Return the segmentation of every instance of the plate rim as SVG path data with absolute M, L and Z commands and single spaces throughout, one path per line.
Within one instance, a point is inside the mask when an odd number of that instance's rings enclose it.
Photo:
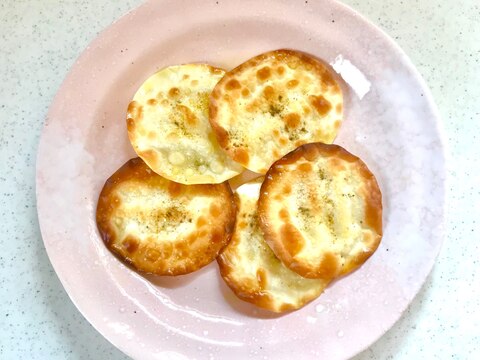
M 416 81 L 423 93 L 424 101 L 434 116 L 434 122 L 441 147 L 441 157 L 443 161 L 442 173 L 441 212 L 441 220 L 439 224 L 441 230 L 437 237 L 435 253 L 430 259 L 428 266 L 428 271 L 423 279 L 416 284 L 413 296 L 409 297 L 404 307 L 393 322 L 386 327 L 386 329 L 362 348 L 357 350 L 352 356 L 356 356 L 378 342 L 404 315 L 406 311 L 411 305 L 428 279 L 433 269 L 445 241 L 446 236 L 445 231 L 446 219 L 448 212 L 447 202 L 448 200 L 447 191 L 450 178 L 448 170 L 451 162 L 448 139 L 439 109 L 435 103 L 433 96 L 425 80 L 408 55 L 384 30 L 356 10 L 338 0 L 323 0 L 360 19 L 362 23 L 369 27 L 393 48 L 402 58 L 402 62 Z M 41 237 L 49 260 L 68 297 L 89 324 L 111 344 L 129 357 L 135 358 L 136 353 L 126 346 L 119 342 L 92 320 L 86 309 L 79 304 L 80 295 L 76 297 L 75 292 L 60 269 L 59 264 L 55 262 L 52 248 L 46 242 L 46 233 L 40 212 L 43 205 L 39 199 L 39 179 L 40 175 L 39 160 L 43 154 L 42 146 L 45 130 L 48 126 L 49 120 L 58 102 L 72 75 L 80 65 L 82 59 L 86 54 L 87 49 L 96 45 L 114 26 L 118 26 L 124 22 L 137 11 L 154 3 L 161 8 L 163 1 L 147 0 L 123 14 L 101 30 L 81 51 L 67 72 L 56 92 L 47 111 L 38 141 L 35 168 L 35 198 L 37 206 L 37 216 Z

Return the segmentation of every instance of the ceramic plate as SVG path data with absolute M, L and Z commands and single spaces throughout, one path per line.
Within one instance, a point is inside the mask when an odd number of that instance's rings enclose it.
M 75 63 L 52 104 L 42 135 L 37 161 L 37 188 L 38 210 L 42 234 L 49 257 L 63 285 L 76 306 L 100 333 L 129 356 L 142 359 L 239 358 L 273 358 L 277 359 L 308 358 L 343 359 L 353 356 L 371 344 L 393 325 L 417 293 L 433 265 L 443 238 L 445 164 L 442 138 L 438 115 L 427 88 L 407 57 L 386 35 L 349 8 L 332 1 L 155 1 L 151 0 L 122 18 L 99 35 Z M 106 179 L 134 154 L 127 138 L 125 114 L 128 103 L 143 80 L 158 69 L 173 64 L 200 62 L 230 68 L 259 53 L 278 48 L 292 48 L 310 53 L 330 63 L 345 81 L 345 119 L 336 142 L 363 159 L 376 175 L 383 193 L 384 209 L 384 238 L 378 250 L 370 260 L 356 272 L 332 284 L 323 295 L 301 310 L 281 316 L 258 310 L 236 299 L 220 278 L 216 262 L 191 275 L 173 278 L 143 277 L 122 264 L 103 245 L 96 228 L 95 212 L 98 195 Z

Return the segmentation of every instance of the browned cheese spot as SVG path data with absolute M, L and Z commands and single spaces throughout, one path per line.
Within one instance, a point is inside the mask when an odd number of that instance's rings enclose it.
M 313 95 L 311 96 L 310 97 L 310 101 L 312 105 L 317 111 L 319 115 L 323 116 L 325 115 L 331 110 L 332 106 L 330 102 L 321 95 L 317 96 Z
M 212 98 L 216 99 L 217 101 L 220 97 L 220 92 L 217 90 L 213 91 L 211 94 Z
M 243 165 L 248 165 L 249 161 L 249 155 L 247 151 L 243 148 L 238 148 L 234 150 L 234 152 L 233 159 L 237 162 Z
M 271 71 L 270 67 L 266 66 L 257 71 L 256 75 L 257 77 L 260 81 L 264 81 L 271 77 Z
M 334 126 L 337 131 L 339 129 L 341 124 L 341 120 L 337 120 L 334 122 Z
M 245 229 L 247 226 L 247 222 L 243 221 L 240 221 L 237 226 L 238 226 L 238 229 Z
M 225 148 L 228 145 L 229 141 L 229 136 L 227 131 L 222 127 L 218 125 L 214 125 L 215 135 L 216 135 L 216 139 L 221 147 Z
M 271 100 L 274 96 L 275 92 L 272 86 L 266 86 L 264 90 L 263 91 L 264 97 L 269 100 Z
M 334 172 L 338 172 L 342 171 L 346 169 L 343 161 L 337 158 L 330 158 L 328 162 L 329 165 L 328 165 Z
M 228 81 L 225 86 L 226 90 L 230 91 L 232 90 L 236 90 L 241 88 L 241 85 L 238 80 L 234 79 L 232 79 Z
M 331 279 L 338 275 L 339 271 L 339 263 L 335 255 L 327 251 L 324 255 L 322 260 L 319 266 L 318 271 L 319 276 L 324 279 Z
M 241 93 L 243 97 L 248 97 L 250 94 L 250 92 L 248 88 L 243 88 Z
M 306 115 L 310 114 L 311 110 L 309 107 L 305 106 L 303 106 L 303 111 L 305 115 Z
M 181 113 L 183 116 L 185 121 L 188 125 L 195 126 L 197 122 L 197 118 L 193 112 L 187 107 L 183 105 L 178 105 L 177 108 Z
M 191 86 L 197 86 L 199 83 L 199 81 L 197 80 L 192 80 L 191 82 Z
M 304 162 L 298 166 L 298 169 L 303 172 L 311 172 L 313 169 L 312 165 L 308 162 Z
M 282 66 L 280 66 L 276 68 L 276 72 L 281 76 L 285 73 L 285 68 Z
M 273 149 L 273 154 L 275 158 L 275 159 L 279 159 L 281 157 L 281 153 L 276 149 Z M 281 138 L 280 141 L 281 143 Z
M 287 127 L 292 128 L 296 128 L 299 126 L 300 122 L 300 118 L 299 114 L 295 113 L 288 113 L 283 119 L 283 120 L 287 126 Z
M 149 99 L 147 102 L 148 105 L 153 106 L 157 105 L 157 103 L 158 103 L 156 99 L 152 98 L 153 99 Z
M 287 195 L 291 194 L 292 190 L 292 186 L 290 184 L 286 184 L 283 188 L 283 190 L 282 190 L 285 195 Z
M 221 207 L 219 205 L 215 204 L 211 204 L 209 211 L 213 218 L 217 218 L 221 213 Z
M 178 88 L 174 87 L 169 90 L 168 94 L 171 98 L 175 98 L 180 94 L 180 90 Z
M 183 80 L 187 80 L 190 76 L 188 74 L 184 74 L 182 78 Z
M 280 136 L 280 131 L 278 129 L 274 129 L 273 132 L 273 136 L 277 138 L 278 137 Z
M 284 222 L 285 223 L 289 221 L 290 217 L 288 210 L 286 208 L 282 208 L 279 212 L 279 216 L 280 220 Z
M 137 239 L 136 238 L 131 236 L 127 236 L 123 241 L 123 243 L 122 244 L 126 251 L 131 254 L 135 252 L 138 248 L 139 244 Z
M 231 107 L 232 106 L 234 99 L 238 98 L 236 96 L 232 97 L 229 93 L 225 93 L 223 96 L 223 100 L 228 103 L 229 103 Z
M 304 240 L 301 234 L 295 226 L 289 223 L 286 223 L 281 226 L 280 232 L 281 240 L 287 252 L 293 257 L 297 254 L 303 249 L 304 245 Z
M 282 137 L 279 139 L 279 143 L 283 146 L 286 146 L 288 143 L 288 139 L 286 137 Z
M 296 87 L 299 83 L 299 81 L 295 79 L 291 80 L 287 82 L 287 87 L 288 89 L 292 89 Z
M 306 143 L 305 140 L 298 140 L 295 142 L 295 146 L 298 147 Z
M 268 277 L 266 272 L 263 268 L 259 268 L 256 273 L 257 280 L 259 285 L 262 290 L 266 289 Z
M 132 118 L 128 118 L 127 121 L 127 129 L 129 132 L 133 132 L 135 128 L 135 122 Z
M 259 99 L 254 97 L 253 100 L 246 105 L 246 111 L 250 113 L 254 113 L 257 112 L 262 103 Z
M 196 226 L 198 229 L 202 227 L 207 224 L 207 221 L 205 217 L 201 216 L 197 219 Z
M 294 310 L 294 308 L 295 308 L 293 304 L 287 303 L 282 303 L 279 308 L 279 312 L 285 312 L 290 310 Z
M 138 121 L 142 120 L 143 116 L 143 106 L 139 105 L 136 101 L 132 101 L 129 105 L 127 110 L 127 114 L 128 116 L 136 121 Z

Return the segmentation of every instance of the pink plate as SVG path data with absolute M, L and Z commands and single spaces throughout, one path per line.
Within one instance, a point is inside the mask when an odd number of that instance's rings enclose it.
M 37 189 L 38 211 L 44 243 L 51 261 L 63 285 L 76 306 L 101 334 L 128 355 L 143 359 L 166 358 L 171 359 L 196 358 L 239 359 L 271 357 L 277 359 L 307 358 L 344 359 L 353 356 L 371 344 L 393 325 L 417 293 L 433 265 L 443 239 L 445 159 L 439 118 L 428 89 L 404 53 L 382 32 L 349 8 L 330 0 L 306 1 L 163 1 L 151 0 L 118 21 L 98 36 L 76 62 L 53 102 L 42 134 L 37 163 Z M 236 298 L 221 280 L 215 262 L 193 274 L 176 278 L 144 277 L 126 267 L 107 251 L 98 234 L 94 217 L 98 194 L 105 181 L 117 168 L 134 155 L 127 138 L 125 123 L 126 107 L 139 85 L 153 72 L 168 65 L 192 62 L 207 62 L 220 67 L 230 68 L 259 53 L 278 48 L 291 48 L 308 52 L 329 62 L 345 81 L 345 119 L 336 142 L 362 158 L 376 175 L 384 196 L 384 236 L 382 244 L 372 258 L 356 272 L 332 284 L 321 297 L 299 311 L 280 316 L 258 310 Z

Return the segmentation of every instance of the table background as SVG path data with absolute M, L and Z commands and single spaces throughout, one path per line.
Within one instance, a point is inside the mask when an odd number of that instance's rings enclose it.
M 93 329 L 69 300 L 49 262 L 40 236 L 35 205 L 35 161 L 39 137 L 48 107 L 67 72 L 81 52 L 98 33 L 121 15 L 140 4 L 142 0 L 67 0 L 1 0 L 0 8 L 0 359 L 122 359 L 127 358 Z M 385 30 L 404 49 L 427 82 L 439 107 L 447 137 L 450 156 L 447 202 L 446 240 L 436 265 L 419 294 L 397 324 L 377 342 L 354 360 L 432 358 L 451 359 L 472 359 L 480 355 L 480 168 L 480 4 L 478 0 L 455 2 L 443 0 L 347 0 L 345 2 Z

